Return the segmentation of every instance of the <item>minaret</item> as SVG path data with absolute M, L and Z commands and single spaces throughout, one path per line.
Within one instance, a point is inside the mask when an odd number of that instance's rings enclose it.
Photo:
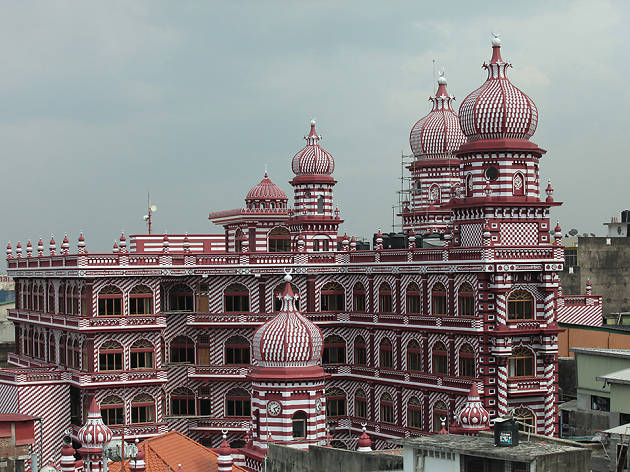
M 252 382 L 252 396 L 253 446 L 266 449 L 268 442 L 306 449 L 310 445 L 326 445 L 326 433 L 324 383 L 326 376 L 321 365 L 322 345 L 322 335 L 318 327 L 295 309 L 295 301 L 298 296 L 294 294 L 291 288 L 291 276 L 286 274 L 284 291 L 281 296 L 282 309 L 275 317 L 258 328 L 253 337 L 253 356 L 257 364 L 249 375 Z
M 95 398 L 93 396 L 90 406 L 86 423 L 82 427 L 77 434 L 77 438 L 82 445 L 78 452 L 82 455 L 84 462 L 90 463 L 90 470 L 85 472 L 101 472 L 103 469 L 103 447 L 110 442 L 113 436 L 112 432 L 103 422 L 100 409 Z
M 336 250 L 338 227 L 344 221 L 335 215 L 333 201 L 333 187 L 337 183 L 332 176 L 335 165 L 333 156 L 318 144 L 322 138 L 315 130 L 315 120 L 311 124 L 310 133 L 304 138 L 308 144 L 292 158 L 292 169 L 295 175 L 290 183 L 294 188 L 294 204 L 293 215 L 288 221 L 295 250 L 298 236 L 302 234 L 305 239 L 307 252 Z

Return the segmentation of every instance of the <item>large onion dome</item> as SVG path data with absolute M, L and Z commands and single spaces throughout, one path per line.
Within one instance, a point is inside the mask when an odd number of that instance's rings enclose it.
M 410 145 L 415 158 L 448 158 L 467 140 L 461 130 L 458 118 L 450 103 L 455 99 L 446 91 L 447 80 L 441 73 L 438 82 L 438 88 L 435 96 L 429 98 L 433 105 L 430 113 L 417 121 L 411 129 L 410 138 Z
M 80 429 L 77 434 L 77 439 L 85 449 L 101 449 L 112 440 L 113 435 L 111 430 L 103 422 L 100 409 L 94 397 L 92 398 L 86 422 Z
M 332 155 L 320 146 L 319 142 L 322 138 L 317 133 L 315 129 L 315 121 L 311 120 L 311 127 L 309 135 L 304 137 L 308 144 L 292 158 L 292 170 L 296 176 L 307 175 L 331 175 L 334 170 L 335 163 Z
M 456 416 L 456 418 L 459 428 L 464 431 L 480 431 L 489 429 L 489 414 L 482 404 L 478 392 L 475 382 L 473 383 L 466 402 L 464 406 Z
M 288 200 L 287 196 L 280 187 L 279 187 L 268 178 L 268 174 L 265 170 L 264 178 L 255 186 L 249 191 L 246 197 L 246 201 L 253 200 Z
M 537 127 L 538 115 L 537 108 L 532 99 L 511 83 L 507 77 L 507 69 L 511 64 L 504 62 L 500 55 L 501 41 L 496 35 L 492 40 L 493 53 L 489 64 L 484 63 L 483 67 L 488 70 L 488 78 L 481 86 L 466 97 L 459 108 L 459 119 L 462 131 L 470 141 L 490 139 L 529 139 L 534 133 Z
M 253 357 L 261 367 L 302 367 L 319 365 L 321 360 L 322 346 L 322 334 L 317 326 L 297 311 L 295 307 L 295 300 L 298 296 L 293 293 L 290 282 L 292 276 L 286 275 L 284 279 L 286 283 L 285 288 L 281 296 L 282 308 L 276 316 L 258 328 L 254 334 L 253 343 Z

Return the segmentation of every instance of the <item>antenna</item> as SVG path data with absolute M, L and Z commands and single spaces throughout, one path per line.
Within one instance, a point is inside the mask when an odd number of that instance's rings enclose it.
M 145 222 L 147 222 L 148 226 L 148 230 L 149 236 L 151 233 L 152 223 L 151 218 L 153 213 L 157 211 L 157 206 L 153 204 L 152 206 L 150 198 L 150 194 L 148 191 L 147 203 L 147 207 L 148 211 L 146 215 L 145 214 L 143 218 Z
M 434 58 L 432 61 L 432 79 L 431 90 L 432 92 L 434 85 L 435 87 L 436 77 L 435 78 L 436 71 L 436 61 Z

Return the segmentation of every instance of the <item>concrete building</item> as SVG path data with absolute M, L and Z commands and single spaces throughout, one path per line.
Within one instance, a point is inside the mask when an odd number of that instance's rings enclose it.
M 31 447 L 35 441 L 35 422 L 39 420 L 36 417 L 18 414 L 0 414 L 0 472 L 24 472 L 25 468 L 25 463 L 30 460 Z

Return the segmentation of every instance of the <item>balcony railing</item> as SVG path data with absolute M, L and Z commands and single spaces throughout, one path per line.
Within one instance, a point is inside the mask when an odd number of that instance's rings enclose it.
M 210 379 L 215 378 L 220 380 L 231 379 L 244 379 L 251 369 L 251 366 L 204 366 L 196 365 L 194 366 L 189 366 L 187 369 L 188 378 L 199 378 Z
M 545 379 L 530 377 L 525 378 L 508 378 L 508 394 L 544 394 L 547 390 L 547 380 Z
M 36 324 L 54 325 L 60 327 L 67 327 L 76 328 L 80 330 L 100 330 L 104 328 L 123 327 L 130 329 L 162 328 L 166 327 L 166 318 L 164 314 L 145 315 L 106 316 L 88 317 L 64 314 L 54 314 L 13 309 L 8 312 L 7 319 L 11 321 L 27 321 Z
M 249 430 L 251 421 L 250 417 L 219 418 L 203 417 L 196 419 L 191 419 L 189 422 L 189 429 L 193 431 L 207 430 L 216 431 L 226 430 L 231 431 L 240 431 L 245 432 Z

